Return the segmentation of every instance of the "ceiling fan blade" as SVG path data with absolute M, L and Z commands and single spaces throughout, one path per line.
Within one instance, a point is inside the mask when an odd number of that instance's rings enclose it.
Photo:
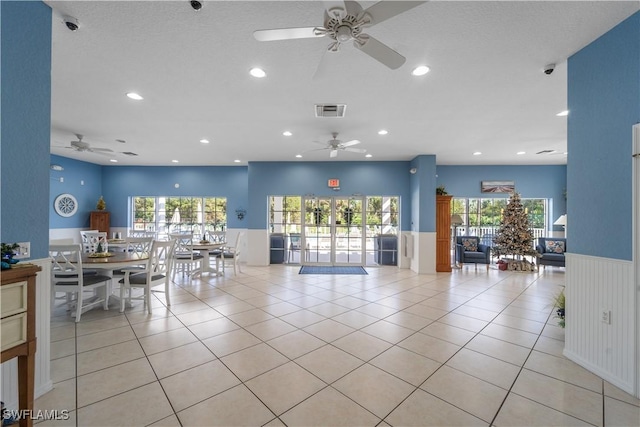
M 338 153 L 338 150 L 336 149 L 332 149 L 334 150 L 331 150 L 330 154 L 330 158 L 334 158 L 337 157 Z
M 381 1 L 364 10 L 364 13 L 369 15 L 371 22 L 368 26 L 372 26 L 398 15 L 424 3 L 427 1 Z
M 325 37 L 323 33 L 316 31 L 317 27 L 302 27 L 298 28 L 287 28 L 263 30 L 256 30 L 253 34 L 255 39 L 259 41 L 270 41 L 296 39 L 307 38 Z
M 354 46 L 391 69 L 396 69 L 402 66 L 405 62 L 406 58 L 386 45 L 369 35 L 362 34 L 359 41 L 354 41 Z
M 359 144 L 362 142 L 358 140 L 350 140 L 352 141 L 348 141 L 341 144 L 342 147 L 348 147 Z
M 348 14 L 357 17 L 362 13 L 363 9 L 361 5 L 355 1 L 347 0 L 345 0 L 344 3 L 347 13 Z
M 113 150 L 106 148 L 90 148 L 90 151 L 99 152 L 113 152 Z
M 342 150 L 356 153 L 366 153 L 366 149 L 354 148 L 347 147 Z

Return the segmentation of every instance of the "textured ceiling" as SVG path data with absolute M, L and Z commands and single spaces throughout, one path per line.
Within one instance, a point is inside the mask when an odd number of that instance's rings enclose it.
M 302 161 L 329 161 L 329 150 L 309 151 L 322 147 L 312 141 L 327 142 L 335 131 L 343 141 L 358 139 L 372 157 L 341 151 L 335 161 L 409 160 L 420 154 L 435 154 L 438 164 L 566 164 L 566 118 L 555 115 L 567 107 L 567 58 L 638 10 L 639 1 L 484 2 L 430 1 L 365 31 L 407 57 L 405 65 L 392 71 L 348 44 L 337 54 L 324 53 L 330 41 L 327 37 L 258 43 L 251 34 L 258 29 L 322 26 L 325 3 L 312 1 L 206 1 L 198 13 L 185 1 L 47 1 L 54 11 L 52 57 L 52 153 L 103 165 L 116 158 L 120 165 L 170 165 L 174 158 L 182 165 L 235 165 L 234 161 L 298 161 L 294 155 L 303 153 Z M 315 118 L 313 105 L 317 103 L 346 103 L 346 118 Z M 92 146 L 114 150 L 109 156 L 66 149 L 77 132 Z M 62 15 L 77 17 L 81 28 L 71 33 L 63 23 Z M 432 72 L 416 78 L 409 73 L 418 64 L 427 64 Z M 265 79 L 252 78 L 247 71 L 256 65 L 268 72 Z M 139 92 L 145 99 L 136 103 L 124 96 L 129 91 Z M 558 64 L 552 75 L 545 75 L 542 68 L 549 63 Z M 543 150 L 555 150 L 554 154 L 534 154 Z M 124 155 L 125 151 L 138 153 L 137 158 Z M 388 135 L 377 135 L 379 129 L 388 129 Z M 210 140 L 211 144 L 200 144 L 202 137 Z M 287 129 L 294 134 L 288 137 L 281 135 Z M 375 2 L 360 2 L 366 8 Z

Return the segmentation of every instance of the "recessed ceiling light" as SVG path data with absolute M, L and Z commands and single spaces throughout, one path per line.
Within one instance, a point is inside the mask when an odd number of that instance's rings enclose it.
M 298 158 L 302 158 L 303 156 L 300 154 L 298 154 L 294 157 Z
M 179 161 L 174 159 L 175 160 L 171 160 L 172 163 L 179 163 Z
M 110 159 L 110 162 L 115 163 L 119 162 L 118 161 L 117 159 Z
M 556 116 L 562 117 L 564 116 L 568 116 L 569 112 L 569 110 L 565 110 L 563 111 L 562 111 L 556 114 Z
M 387 135 L 388 133 L 388 131 L 384 129 L 381 130 L 377 132 L 379 133 L 377 134 L 382 135 Z
M 249 71 L 252 76 L 258 78 L 262 78 L 266 76 L 266 72 L 260 68 L 253 68 Z
M 285 136 L 292 136 L 292 132 L 288 131 L 284 131 L 283 134 Z
M 524 151 L 520 151 L 515 154 L 519 155 L 523 155 L 527 153 Z
M 207 139 L 202 139 L 198 142 L 205 144 L 209 144 L 211 142 Z
M 430 68 L 428 66 L 422 65 L 417 67 L 410 73 L 414 76 L 422 76 L 426 74 L 430 71 Z
M 477 156 L 482 154 L 482 152 L 477 151 L 472 154 L 475 156 Z
M 125 95 L 131 99 L 136 100 L 143 100 L 144 98 L 140 95 L 138 93 L 132 92 L 130 92 Z
M 242 161 L 238 159 L 237 159 L 233 161 L 236 163 L 240 163 Z
M 366 158 L 370 158 L 373 157 L 372 154 L 366 154 L 365 156 Z

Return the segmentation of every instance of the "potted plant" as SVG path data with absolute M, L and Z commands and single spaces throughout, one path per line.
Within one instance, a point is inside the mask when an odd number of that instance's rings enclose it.
M 446 190 L 444 185 L 443 185 L 436 187 L 436 195 L 448 195 L 448 193 Z
M 11 244 L 1 243 L 1 269 L 3 270 L 11 268 L 11 264 L 15 264 L 19 261 L 14 259 L 15 254 L 15 250 L 19 248 L 19 245 L 16 243 Z
M 554 297 L 554 305 L 556 309 L 556 315 L 553 317 L 560 319 L 558 323 L 563 329 L 565 326 L 565 295 L 563 289 L 558 295 Z

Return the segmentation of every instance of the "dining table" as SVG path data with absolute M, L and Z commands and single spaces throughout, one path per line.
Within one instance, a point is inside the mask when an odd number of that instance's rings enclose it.
M 202 241 L 198 242 L 193 242 L 192 249 L 199 252 L 203 257 L 202 274 L 206 273 L 217 276 L 222 276 L 224 273 L 220 271 L 216 268 L 211 265 L 210 259 L 209 252 L 213 250 L 218 249 L 222 250 L 226 243 L 224 242 L 215 242 Z
M 103 271 L 103 274 L 113 278 L 113 272 L 118 270 L 145 264 L 149 258 L 149 253 L 117 252 L 109 252 L 101 254 L 95 253 L 82 253 L 82 262 L 83 270 L 94 270 L 98 269 Z M 109 297 L 110 301 L 113 299 L 119 304 L 120 300 L 119 296 L 112 293 Z

